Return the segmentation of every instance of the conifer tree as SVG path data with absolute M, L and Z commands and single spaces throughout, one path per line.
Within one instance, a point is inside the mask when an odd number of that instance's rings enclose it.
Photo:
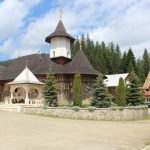
M 143 74 L 144 72 L 144 77 L 146 78 L 150 70 L 150 58 L 148 54 L 147 49 L 144 50 L 143 59 L 143 72 L 144 70 Z
M 139 87 L 139 84 L 140 82 L 138 78 L 133 71 L 131 74 L 131 78 L 129 86 L 127 90 L 127 101 L 128 105 L 130 105 L 134 106 L 144 104 L 143 94 L 142 93 Z
M 120 78 L 119 81 L 118 87 L 116 88 L 115 93 L 115 103 L 119 105 L 120 106 L 125 106 L 126 102 L 126 90 L 127 90 L 125 85 L 124 82 L 123 78 Z
M 103 79 L 102 75 L 98 75 L 96 82 L 93 89 L 93 98 L 91 102 L 91 105 L 99 108 L 103 108 L 110 107 L 111 103 L 109 94 L 108 93 L 107 89 L 104 83 L 104 79 Z
M 80 74 L 76 74 L 74 78 L 73 85 L 73 104 L 74 106 L 78 106 L 82 107 L 82 85 L 81 78 Z
M 127 55 L 125 51 L 124 53 L 121 61 L 120 68 L 120 72 L 123 73 L 127 73 Z
M 131 48 L 129 48 L 127 55 L 127 59 L 126 59 L 128 71 L 129 69 L 129 72 L 132 67 L 133 69 L 133 71 L 136 72 L 136 62 L 133 52 Z
M 44 105 L 54 107 L 58 106 L 58 100 L 57 96 L 56 85 L 55 80 L 53 75 L 49 70 L 49 72 L 46 79 L 45 80 L 45 84 L 43 88 L 44 101 Z

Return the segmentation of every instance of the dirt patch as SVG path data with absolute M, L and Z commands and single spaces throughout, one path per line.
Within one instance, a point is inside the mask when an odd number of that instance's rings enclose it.
M 51 150 L 49 149 L 56 150 L 136 150 L 142 147 L 145 141 L 150 141 L 150 120 L 136 121 L 96 121 L 76 120 L 62 119 L 46 117 L 30 115 L 1 111 L 0 112 L 0 138 L 1 136 L 0 145 L 0 150 Z

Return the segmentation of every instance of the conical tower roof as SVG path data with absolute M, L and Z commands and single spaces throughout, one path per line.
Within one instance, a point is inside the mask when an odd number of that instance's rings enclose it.
M 65 37 L 69 38 L 72 43 L 75 41 L 75 38 L 74 38 L 66 32 L 66 30 L 63 24 L 62 20 L 59 20 L 59 21 L 56 28 L 54 32 L 45 38 L 45 41 L 49 43 L 51 43 L 51 38 L 56 37 Z
M 25 84 L 29 83 L 34 84 L 44 84 L 38 80 L 34 75 L 28 68 L 27 66 L 13 81 L 8 83 L 9 84 Z
M 55 71 L 56 74 L 78 74 L 76 73 L 83 74 L 94 75 L 98 75 L 98 73 L 92 66 L 82 50 L 80 49 L 70 63 L 68 63 L 62 66 L 56 70 Z
M 75 56 L 70 64 L 70 65 L 72 69 L 75 73 L 86 74 L 98 74 L 98 72 L 94 69 L 85 55 L 82 49 L 80 49 Z

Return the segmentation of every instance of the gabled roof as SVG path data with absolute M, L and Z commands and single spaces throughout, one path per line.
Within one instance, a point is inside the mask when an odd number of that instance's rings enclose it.
M 124 73 L 122 74 L 116 74 L 108 75 L 104 75 L 108 78 L 104 80 L 104 84 L 105 83 L 107 87 L 114 87 L 118 86 L 119 80 L 122 76 L 123 80 L 124 80 L 128 77 L 129 73 Z
M 27 65 L 26 68 L 15 78 L 12 82 L 6 83 L 10 85 L 11 84 L 30 84 L 28 83 L 33 84 L 44 84 L 38 80 L 34 75 L 28 68 Z
M 62 21 L 60 19 L 58 23 L 58 24 L 54 32 L 45 38 L 45 42 L 51 43 L 51 38 L 56 37 L 64 37 L 69 38 L 72 43 L 75 41 L 75 37 L 74 39 L 70 34 L 67 33 Z
M 143 86 L 143 89 L 149 89 L 150 85 L 150 72 L 149 72 L 147 77 Z

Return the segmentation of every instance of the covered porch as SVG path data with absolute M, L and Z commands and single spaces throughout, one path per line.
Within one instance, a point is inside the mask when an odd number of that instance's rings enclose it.
M 28 68 L 27 66 L 13 81 L 6 84 L 8 86 L 9 86 L 10 91 L 10 95 L 9 99 L 5 100 L 5 103 L 8 104 L 24 104 L 28 105 L 32 104 L 39 105 L 43 104 L 42 88 L 43 88 L 44 83 L 40 82 Z

